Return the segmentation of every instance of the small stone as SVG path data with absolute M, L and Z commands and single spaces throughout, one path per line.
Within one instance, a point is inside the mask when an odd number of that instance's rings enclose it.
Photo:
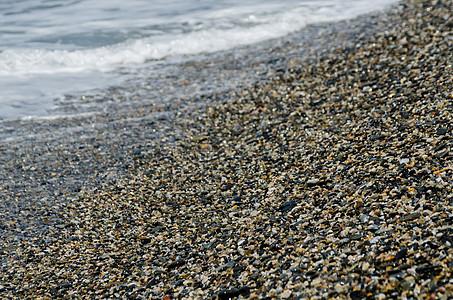
M 278 209 L 280 211 L 284 213 L 285 213 L 293 209 L 297 204 L 295 201 L 291 200 L 291 201 L 286 202 L 281 205 L 280 206 Z
M 307 180 L 306 184 L 308 187 L 312 187 L 317 185 L 321 182 L 320 181 L 319 179 L 310 179 L 308 180 Z
M 406 280 L 401 283 L 401 288 L 402 286 L 403 290 L 411 290 L 413 285 L 413 282 L 411 282 Z
M 117 291 L 128 290 L 138 285 L 136 284 L 138 283 L 132 282 L 131 283 L 127 283 L 121 284 L 115 287 L 116 292 Z
M 351 240 L 359 240 L 363 237 L 362 236 L 360 233 L 356 233 L 349 236 L 350 241 Z
M 367 262 L 366 262 L 364 263 L 363 263 L 362 267 L 362 271 L 367 272 L 369 270 L 370 266 L 371 265 Z
M 131 154 L 138 156 L 136 155 L 141 155 L 143 151 L 144 150 L 139 149 L 137 150 L 136 150 Z
M 144 237 L 140 239 L 140 243 L 144 245 L 149 244 L 151 241 L 151 239 L 147 237 Z
M 405 159 L 400 159 L 400 164 L 407 164 L 411 161 L 410 160 L 409 158 L 403 158 Z
M 371 141 L 375 141 L 385 139 L 385 136 L 383 135 L 378 135 L 374 136 L 371 136 L 370 139 Z
M 226 290 L 222 290 L 224 291 L 219 292 L 218 296 L 219 300 L 226 300 L 234 298 L 240 296 L 248 296 L 250 293 L 250 288 L 246 286 L 243 287 Z
M 238 196 L 234 198 L 231 200 L 237 204 L 242 202 L 242 197 L 240 196 Z
M 370 216 L 366 214 L 362 214 L 359 218 L 362 223 L 367 223 L 370 217 L 368 217 Z
M 381 229 L 380 228 L 380 227 L 376 225 L 373 224 L 373 225 L 368 226 L 367 230 L 372 232 L 376 232 Z
M 400 218 L 400 221 L 403 222 L 412 221 L 420 217 L 420 213 L 416 212 L 417 213 L 411 213 Z
M 438 128 L 436 132 L 437 135 L 446 135 L 444 134 L 448 133 L 448 129 L 446 128 Z
M 290 298 L 292 293 L 290 290 L 287 290 L 283 291 L 280 295 L 281 298 L 286 299 Z
M 341 293 L 345 291 L 347 288 L 343 285 L 339 283 L 338 283 L 336 284 L 335 284 L 334 288 L 337 293 Z
M 398 260 L 403 258 L 406 257 L 407 251 L 407 249 L 405 248 L 403 249 L 402 249 L 395 255 L 395 259 Z
M 186 261 L 182 259 L 177 259 L 179 260 L 176 260 L 168 264 L 167 267 L 170 271 L 171 270 L 175 268 L 179 267 L 185 264 L 186 262 Z
M 228 269 L 231 269 L 235 267 L 236 265 L 237 264 L 233 261 L 231 261 L 227 263 L 218 267 L 217 269 L 216 267 L 216 272 L 222 272 Z
M 376 236 L 378 237 L 374 237 L 368 242 L 371 244 L 377 244 L 381 238 L 380 236 Z
M 276 289 L 271 289 L 270 291 L 269 289 L 268 295 L 271 297 L 277 297 L 278 295 L 278 293 Z
M 72 284 L 68 282 L 66 282 L 59 284 L 57 287 L 57 289 L 66 289 L 72 286 Z

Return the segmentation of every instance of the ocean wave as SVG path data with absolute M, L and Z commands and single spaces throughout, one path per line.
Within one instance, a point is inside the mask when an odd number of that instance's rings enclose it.
M 390 0 L 372 1 L 351 1 L 345 4 L 341 1 L 307 1 L 289 9 L 282 6 L 269 6 L 253 13 L 253 7 L 245 8 L 225 9 L 212 11 L 203 16 L 200 22 L 184 22 L 168 24 L 160 27 L 158 32 L 147 26 L 132 30 L 139 38 L 130 38 L 115 44 L 92 48 L 72 49 L 20 48 L 12 48 L 4 49 L 0 54 L 0 76 L 21 76 L 29 74 L 43 74 L 74 73 L 94 71 L 108 72 L 120 67 L 138 65 L 150 60 L 160 60 L 169 57 L 199 54 L 226 50 L 234 47 L 256 43 L 265 40 L 280 37 L 300 29 L 309 24 L 347 19 L 380 8 L 395 1 Z M 122 35 L 127 29 L 122 29 Z

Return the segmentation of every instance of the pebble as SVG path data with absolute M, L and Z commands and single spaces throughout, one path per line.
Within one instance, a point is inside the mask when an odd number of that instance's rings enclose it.
M 226 300 L 235 298 L 239 296 L 246 296 L 250 295 L 250 288 L 246 287 L 237 288 L 228 290 L 224 290 L 219 293 L 218 296 L 219 300 Z
M 260 80 L 229 91 L 212 95 L 208 106 L 176 111 L 177 116 L 165 115 L 156 124 L 172 123 L 159 139 L 148 138 L 145 145 L 124 145 L 129 139 L 116 134 L 135 131 L 116 130 L 85 133 L 87 139 L 103 132 L 117 153 L 115 169 L 110 167 L 100 146 L 93 140 L 81 146 L 78 153 L 99 159 L 100 165 L 83 165 L 94 173 L 108 167 L 104 181 L 79 190 L 76 197 L 67 197 L 64 202 L 52 202 L 49 197 L 20 207 L 21 193 L 3 206 L 16 207 L 23 220 L 37 216 L 44 231 L 20 240 L 2 239 L 1 248 L 0 297 L 8 299 L 38 298 L 239 299 L 272 297 L 285 299 L 362 298 L 384 299 L 395 298 L 447 299 L 453 295 L 452 267 L 453 255 L 451 234 L 453 186 L 451 121 L 453 109 L 451 89 L 453 85 L 451 25 L 452 6 L 449 0 L 424 1 L 407 0 L 385 13 L 362 17 L 357 24 L 362 29 L 340 32 L 321 26 L 339 42 L 333 47 L 307 48 L 306 57 L 294 57 L 290 54 L 301 45 L 281 45 L 283 68 L 266 70 Z M 10 231 L 21 231 L 21 225 L 6 217 L 1 226 Z M 20 165 L 26 178 L 44 170 Z M 66 157 L 65 150 L 56 143 L 52 153 Z M 47 177 L 42 186 L 58 183 Z M 20 166 L 6 165 L 10 170 Z M 140 135 L 147 130 L 141 125 Z M 5 155 L 13 155 L 11 148 Z M 72 178 L 69 171 L 63 175 Z
M 286 202 L 280 205 L 279 209 L 278 210 L 284 213 L 289 211 L 291 210 L 297 205 L 296 202 L 291 200 L 291 201 Z

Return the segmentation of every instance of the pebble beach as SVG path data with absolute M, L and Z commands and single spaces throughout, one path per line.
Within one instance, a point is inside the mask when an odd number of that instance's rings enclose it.
M 388 299 L 451 299 L 453 293 L 453 2 L 448 0 L 406 0 L 384 12 L 358 18 L 355 30 L 348 32 L 326 30 L 320 30 L 329 47 L 305 48 L 303 56 L 294 55 L 302 44 L 281 42 L 277 55 L 284 57 L 276 68 L 271 63 L 245 66 L 266 75 L 241 86 L 195 98 L 175 99 L 164 107 L 138 105 L 121 114 L 107 113 L 68 120 L 64 118 L 23 123 L 21 138 L 5 141 L 0 146 L 3 167 L 0 172 L 1 242 L 0 299 Z M 186 65 L 202 75 L 203 65 Z M 80 129 L 66 133 L 63 123 Z M 185 79 L 181 84 L 190 90 L 191 83 Z M 41 142 L 30 143 L 31 135 Z

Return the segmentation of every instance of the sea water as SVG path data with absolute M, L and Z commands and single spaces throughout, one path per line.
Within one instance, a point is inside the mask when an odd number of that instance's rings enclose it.
M 75 101 L 82 95 L 96 90 L 99 94 L 104 89 L 128 85 L 140 69 L 165 77 L 165 62 L 184 61 L 192 57 L 220 51 L 233 51 L 237 47 L 248 45 L 283 36 L 301 29 L 310 24 L 343 20 L 388 7 L 396 0 L 246 0 L 185 0 L 24 0 L 1 0 L 0 5 L 0 120 L 38 116 L 51 117 L 58 111 L 57 107 L 69 103 L 83 106 L 86 101 Z

